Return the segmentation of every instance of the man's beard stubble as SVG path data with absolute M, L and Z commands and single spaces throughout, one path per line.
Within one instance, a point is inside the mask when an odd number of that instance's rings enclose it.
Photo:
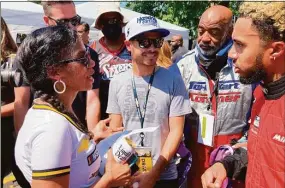
M 212 56 L 216 54 L 226 42 L 227 41 L 227 37 L 225 35 L 221 40 L 220 44 L 216 46 L 212 45 L 209 44 L 209 45 L 202 44 L 204 43 L 202 41 L 199 45 L 198 43 L 198 47 L 199 47 L 202 54 L 206 56 Z M 206 51 L 201 48 L 201 46 L 207 46 L 211 48 L 211 49 Z
M 263 55 L 261 52 L 256 58 L 256 63 L 252 70 L 249 71 L 247 76 L 244 77 L 240 76 L 240 82 L 243 84 L 250 84 L 257 83 L 265 79 L 266 77 L 266 73 L 265 71 L 262 63 Z

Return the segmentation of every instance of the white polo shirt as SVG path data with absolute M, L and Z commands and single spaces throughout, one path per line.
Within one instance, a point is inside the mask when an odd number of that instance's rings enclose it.
M 95 142 L 89 138 L 86 134 L 79 130 L 79 127 L 73 122 L 71 118 L 51 107 L 46 105 L 41 105 L 35 104 L 29 109 L 22 127 L 19 132 L 16 143 L 15 150 L 15 154 L 16 162 L 27 180 L 31 183 L 32 179 L 47 179 L 68 174 L 70 174 L 69 187 L 79 188 L 80 187 L 89 187 L 99 180 L 98 172 L 101 160 Z

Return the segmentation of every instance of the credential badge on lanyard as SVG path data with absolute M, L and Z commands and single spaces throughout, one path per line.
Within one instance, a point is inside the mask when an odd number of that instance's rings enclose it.
M 140 121 L 141 125 L 141 129 L 143 129 L 143 126 L 146 112 L 146 108 L 150 91 L 150 90 L 152 86 L 153 81 L 155 72 L 155 67 L 151 76 L 148 84 L 148 88 L 143 108 L 143 111 L 141 111 L 139 102 L 136 87 L 133 73 L 132 76 L 132 85 L 133 91 L 135 102 L 136 107 L 137 111 Z M 143 148 L 144 144 L 144 139 L 145 135 L 142 131 L 140 134 L 141 142 L 140 144 Z

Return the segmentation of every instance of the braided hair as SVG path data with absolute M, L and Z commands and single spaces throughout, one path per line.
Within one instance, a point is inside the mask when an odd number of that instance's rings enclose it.
M 15 61 L 17 61 L 21 66 L 24 74 L 31 86 L 36 92 L 36 97 L 39 98 L 53 106 L 56 110 L 70 117 L 79 127 L 81 131 L 87 134 L 92 138 L 92 133 L 89 132 L 87 127 L 83 125 L 83 123 L 72 113 L 66 109 L 64 105 L 59 99 L 53 88 L 54 81 L 48 77 L 48 69 L 50 68 L 54 69 L 66 66 L 65 64 L 59 62 L 64 59 L 70 58 L 75 45 L 78 38 L 76 32 L 72 30 L 65 26 L 52 26 L 48 27 L 42 28 L 36 30 L 26 37 L 21 45 L 18 50 Z

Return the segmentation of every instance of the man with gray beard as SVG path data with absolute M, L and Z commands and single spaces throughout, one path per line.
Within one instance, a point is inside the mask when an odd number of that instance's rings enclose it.
M 198 188 L 202 187 L 200 177 L 210 164 L 209 163 L 210 153 L 216 148 L 222 145 L 230 143 L 232 139 L 239 139 L 247 126 L 248 116 L 251 106 L 254 85 L 242 85 L 239 80 L 239 75 L 234 72 L 234 68 L 232 63 L 228 58 L 228 52 L 232 45 L 231 35 L 232 31 L 232 12 L 227 8 L 223 6 L 212 6 L 203 13 L 199 22 L 197 43 L 196 48 L 186 54 L 178 61 L 177 65 L 183 78 L 186 88 L 188 91 L 193 113 L 186 117 L 184 132 L 186 145 L 192 153 L 193 157 L 193 163 L 188 178 L 188 185 L 192 187 Z

